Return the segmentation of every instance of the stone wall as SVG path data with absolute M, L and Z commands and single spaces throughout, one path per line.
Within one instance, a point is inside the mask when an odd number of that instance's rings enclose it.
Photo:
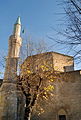
M 53 52 L 52 51 L 53 61 L 53 66 L 55 71 L 62 71 L 60 72 L 69 71 L 73 71 L 74 69 L 74 62 L 73 57 L 61 54 Z
M 73 57 L 68 56 L 61 54 L 53 52 L 46 52 L 48 53 L 44 53 L 36 55 L 30 56 L 26 59 L 22 65 L 21 70 L 22 70 L 22 74 L 25 73 L 23 74 L 28 74 L 28 71 L 30 73 L 35 72 L 35 73 L 39 71 L 39 72 L 42 71 L 42 72 L 47 71 L 52 71 L 50 72 L 57 71 L 64 72 L 64 67 L 67 66 L 71 68 L 68 68 L 68 71 L 72 71 L 74 68 L 74 64 Z
M 32 119 L 33 120 L 59 120 L 59 115 L 65 114 L 67 119 L 65 120 L 81 120 L 81 78 L 80 71 L 76 71 L 74 72 L 63 73 L 59 75 L 61 76 L 57 76 L 59 77 L 57 78 L 59 79 L 53 82 L 54 86 L 53 96 L 51 96 L 51 98 L 47 101 L 43 103 L 42 101 L 41 104 L 42 106 L 43 104 L 44 110 L 45 112 L 39 115 L 38 116 L 36 112 L 33 112 Z M 59 78 L 60 77 L 60 80 Z

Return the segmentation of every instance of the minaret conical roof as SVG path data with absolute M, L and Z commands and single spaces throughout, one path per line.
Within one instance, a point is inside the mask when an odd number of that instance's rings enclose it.
M 18 16 L 18 17 L 15 24 L 21 24 L 20 16 Z

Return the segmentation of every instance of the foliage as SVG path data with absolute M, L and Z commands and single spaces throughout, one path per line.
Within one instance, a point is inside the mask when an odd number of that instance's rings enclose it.
M 31 117 L 31 114 L 34 109 L 37 109 L 38 112 L 39 110 L 38 115 L 39 115 L 44 112 L 44 110 L 43 105 L 42 107 L 39 101 L 45 102 L 48 101 L 53 94 L 52 92 L 53 92 L 55 88 L 54 85 L 54 81 L 55 81 L 57 77 L 57 73 L 59 72 L 54 72 L 52 69 L 52 65 L 47 63 L 47 62 L 44 61 L 46 60 L 41 60 L 43 58 L 41 57 L 37 58 L 36 56 L 31 56 L 32 57 L 28 57 L 26 61 L 21 65 L 21 69 L 19 81 L 18 85 L 19 84 L 22 91 L 26 98 L 25 113 L 25 120 L 28 120 L 29 117 Z M 38 69 L 35 70 L 35 69 L 37 65 L 37 64 L 39 64 Z M 33 59 L 35 58 L 35 57 L 38 62 L 38 63 Z M 40 60 L 41 62 L 41 63 L 40 65 Z M 37 55 L 40 56 L 42 55 Z M 34 64 L 37 63 L 36 65 Z

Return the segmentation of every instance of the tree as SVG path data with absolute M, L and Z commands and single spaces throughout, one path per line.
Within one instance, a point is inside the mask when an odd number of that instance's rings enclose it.
M 1 51 L 0 56 L 0 74 L 1 78 L 3 78 L 5 66 L 6 59 L 5 55 L 6 57 L 6 51 Z
M 44 40 L 41 39 L 37 40 L 32 39 L 32 37 L 30 36 L 26 36 L 25 34 L 22 36 L 23 40 L 23 41 L 20 54 L 20 62 L 22 59 L 22 61 L 26 59 L 28 56 L 32 56 L 33 55 L 42 53 L 47 51 L 47 46 Z
M 64 34 L 67 38 L 67 39 L 66 43 L 70 45 L 75 48 L 76 53 L 75 53 L 74 57 L 78 57 L 77 58 L 81 57 L 81 49 L 79 47 L 81 44 L 81 1 L 79 0 L 74 1 L 76 0 L 68 0 L 66 4 L 66 7 L 65 11 L 68 18 L 68 24 L 67 28 L 64 33 Z
M 67 26 L 65 26 L 63 31 L 57 31 L 60 37 L 59 36 L 58 40 L 55 40 L 54 37 L 48 37 L 50 38 L 55 41 L 56 41 L 56 43 L 64 45 L 66 49 L 66 45 L 68 48 L 69 46 L 70 52 L 73 51 L 75 59 L 77 59 L 78 62 L 81 62 L 81 0 L 65 0 L 63 5 L 64 5 L 65 14 L 66 16 L 64 24 Z M 63 39 L 64 37 L 64 40 L 61 40 Z M 61 38 L 62 35 L 62 39 Z
M 60 81 L 60 77 L 58 77 L 59 74 L 59 72 L 54 71 L 53 65 L 51 57 L 48 56 L 50 56 L 49 53 L 42 53 L 40 54 L 31 56 L 27 57 L 27 58 L 23 63 L 21 66 L 20 76 L 19 77 L 19 81 L 18 85 L 19 87 L 23 93 L 26 99 L 24 100 L 26 101 L 25 108 L 25 114 L 24 116 L 25 120 L 29 120 L 31 117 L 32 111 L 36 110 L 36 113 L 39 115 L 45 111 L 45 109 L 43 105 L 39 103 L 43 103 L 42 102 L 47 104 L 47 105 L 49 104 L 49 100 L 51 100 L 51 96 L 53 96 L 54 95 L 53 90 L 55 89 L 55 85 L 54 84 L 56 80 L 58 80 L 57 78 L 59 78 Z
M 28 39 L 25 38 L 22 46 L 21 49 L 20 57 L 19 62 L 19 71 L 20 71 L 18 79 L 18 89 L 22 91 L 24 95 L 26 100 L 25 101 L 25 111 L 24 120 L 30 120 L 32 111 L 34 106 L 36 105 L 41 106 L 37 104 L 36 104 L 38 99 L 43 97 L 46 98 L 47 91 L 50 94 L 54 87 L 51 85 L 51 81 L 47 84 L 43 81 L 46 80 L 47 80 L 48 76 L 50 76 L 51 73 L 49 72 L 42 72 L 48 70 L 48 65 L 46 64 L 43 65 L 43 63 L 40 67 L 40 70 L 39 70 L 35 72 L 34 73 L 33 67 L 34 69 L 34 65 L 32 63 L 33 59 L 32 55 L 39 54 L 41 54 L 46 51 L 46 45 L 44 41 L 42 40 L 41 40 L 37 43 L 32 41 L 31 37 L 26 38 Z M 31 67 L 31 71 L 28 64 L 28 67 L 26 62 L 26 64 L 24 64 L 24 61 L 26 58 L 29 59 L 30 64 L 32 64 Z M 42 112 L 44 112 L 43 108 L 39 107 L 39 111 L 41 111 L 37 113 L 40 114 Z M 41 56 L 39 59 L 41 60 Z
M 44 112 L 44 109 L 40 106 L 39 102 L 40 103 L 39 101 L 42 99 L 44 103 L 44 99 L 45 101 L 51 98 L 50 97 L 52 94 L 53 96 L 52 92 L 54 89 L 54 85 L 52 84 L 56 78 L 57 76 L 57 72 L 49 71 L 49 68 L 47 66 L 49 65 L 45 64 L 40 66 L 38 71 L 34 72 L 35 71 L 31 69 L 30 71 L 30 67 L 29 65 L 29 69 L 25 63 L 21 66 L 21 73 L 19 79 L 18 77 L 19 82 L 18 83 L 19 89 L 21 89 L 21 90 L 25 96 L 26 99 L 25 110 L 24 120 L 30 120 L 31 116 L 31 114 L 33 110 L 33 109 L 36 105 L 39 110 L 37 111 L 39 111 L 38 114 L 40 114 Z M 32 55 L 31 58 L 29 59 L 32 59 Z

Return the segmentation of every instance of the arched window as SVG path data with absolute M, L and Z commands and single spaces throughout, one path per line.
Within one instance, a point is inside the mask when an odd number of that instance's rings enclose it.
M 66 113 L 64 109 L 60 109 L 58 112 L 58 120 L 66 120 Z

